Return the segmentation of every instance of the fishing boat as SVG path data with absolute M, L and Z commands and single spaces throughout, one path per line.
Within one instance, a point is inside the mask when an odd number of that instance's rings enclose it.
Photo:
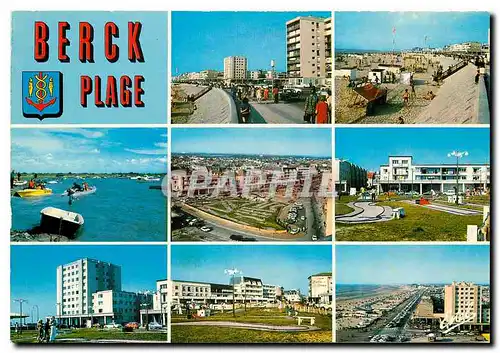
M 14 186 L 22 186 L 27 184 L 27 181 L 25 180 L 14 180 L 13 183 Z
M 87 190 L 79 191 L 75 191 L 75 189 L 71 188 L 69 190 L 73 190 L 72 196 L 75 197 L 83 196 L 95 193 L 97 189 L 94 185 Z M 67 190 L 60 195 L 63 196 L 67 196 L 69 195 L 68 190 Z
M 52 190 L 48 188 L 44 188 L 46 189 L 27 189 L 19 190 L 14 193 L 14 196 L 23 198 L 27 197 L 31 197 L 46 196 L 52 194 Z
M 51 234 L 56 234 L 63 235 L 70 238 L 74 237 L 76 233 L 81 227 L 84 223 L 84 219 L 80 214 L 63 210 L 53 207 L 47 207 L 41 210 L 41 216 L 40 227 L 42 231 Z
M 47 184 L 56 184 L 59 182 L 55 180 L 50 180 L 52 181 L 48 181 Z

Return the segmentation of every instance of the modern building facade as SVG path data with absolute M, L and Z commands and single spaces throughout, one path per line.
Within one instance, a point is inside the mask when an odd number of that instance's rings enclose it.
M 334 177 L 336 192 L 339 193 L 349 193 L 350 189 L 354 188 L 358 190 L 363 187 L 367 187 L 368 181 L 368 174 L 367 170 L 352 163 L 346 160 L 335 159 L 334 164 Z
M 261 279 L 243 276 L 237 276 L 230 280 L 230 284 L 219 284 L 204 282 L 185 281 L 173 280 L 172 285 L 173 292 L 172 297 L 173 303 L 198 303 L 209 304 L 232 303 L 233 299 L 233 290 L 235 302 L 260 303 L 267 303 L 276 302 L 282 298 L 282 287 L 275 285 L 263 284 Z
M 459 192 L 464 192 L 468 189 L 479 188 L 489 188 L 490 184 L 490 164 L 475 164 L 459 163 L 457 172 L 457 164 L 415 164 L 412 156 L 389 156 L 389 163 L 381 166 L 378 181 L 379 191 L 384 192 L 392 190 L 405 191 L 409 191 L 413 190 L 419 193 L 424 193 L 433 190 L 436 192 L 445 192 L 451 190 L 455 190 L 457 186 L 457 175 Z
M 84 258 L 64 265 L 58 266 L 56 272 L 56 303 L 57 307 L 56 312 L 58 318 L 63 322 L 75 325 L 81 325 L 82 318 L 89 318 L 93 311 L 93 294 L 100 291 L 109 291 L 121 292 L 121 268 L 113 264 L 92 259 Z
M 246 80 L 247 76 L 247 58 L 240 56 L 232 56 L 224 58 L 224 79 L 229 81 L 240 80 Z
M 302 85 L 309 85 L 307 84 L 320 85 L 327 84 L 327 72 L 331 83 L 331 70 L 332 54 L 331 45 L 332 41 L 331 34 L 332 29 L 331 18 L 326 19 L 317 17 L 307 16 L 309 17 L 297 17 L 291 20 L 286 23 L 287 41 L 287 74 L 291 84 Z M 327 64 L 331 64 L 328 70 Z
M 482 296 L 483 287 L 473 283 L 463 282 L 454 282 L 451 284 L 445 286 L 444 305 L 444 318 L 449 322 L 461 323 L 465 325 L 489 325 L 490 321 L 490 314 L 489 303 L 483 302 L 483 294 Z
M 294 290 L 290 290 L 284 291 L 284 298 L 287 302 L 292 303 L 298 303 L 302 301 L 302 296 L 300 290 L 301 289 L 292 289 Z
M 156 280 L 156 290 L 152 294 L 152 298 L 151 302 L 142 300 L 141 304 L 140 313 L 140 322 L 141 326 L 148 322 L 155 322 L 165 326 L 167 325 L 168 305 L 168 280 L 166 279 Z
M 333 285 L 332 281 L 333 277 L 331 272 L 325 272 L 312 275 L 308 278 L 309 282 L 309 296 L 308 301 L 312 303 L 319 304 L 324 304 L 328 305 L 332 303 L 332 289 Z

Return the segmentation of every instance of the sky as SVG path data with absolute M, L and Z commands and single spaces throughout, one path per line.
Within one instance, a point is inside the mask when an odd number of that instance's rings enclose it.
M 26 129 L 12 129 L 11 169 L 22 172 L 64 172 L 80 173 L 87 172 L 112 172 L 165 173 L 167 168 L 167 130 L 146 128 L 93 129 Z
M 335 158 L 344 159 L 368 170 L 378 171 L 381 164 L 388 164 L 389 155 L 409 155 L 413 156 L 414 163 L 421 164 L 444 163 L 456 163 L 456 159 L 447 157 L 447 154 L 455 150 L 468 151 L 469 155 L 460 159 L 462 163 L 490 163 L 490 128 L 401 128 L 397 128 L 336 128 L 335 133 Z
M 195 72 L 209 69 L 223 71 L 223 57 L 232 56 L 247 56 L 249 70 L 265 69 L 270 70 L 270 60 L 275 59 L 277 71 L 286 71 L 286 22 L 298 16 L 315 16 L 327 18 L 331 16 L 331 12 L 240 12 L 172 12 L 172 77 L 187 72 Z
M 127 124 L 166 123 L 167 115 L 166 103 L 167 95 L 167 47 L 168 39 L 167 12 L 90 12 L 86 11 L 46 12 L 29 11 L 31 12 L 14 12 L 12 17 L 11 78 L 11 121 L 15 124 L 65 124 L 69 123 L 90 124 L 100 123 L 115 124 Z M 25 118 L 22 113 L 22 91 L 21 72 L 34 70 L 61 71 L 64 85 L 63 115 L 57 119 L 49 118 L 40 121 L 35 118 Z M 108 74 L 117 77 L 117 84 L 121 75 L 127 75 L 132 78 L 136 75 L 142 75 L 145 79 L 141 86 L 145 92 L 141 97 L 146 107 L 116 108 L 99 108 L 94 105 L 94 95 L 88 95 L 89 107 L 83 108 L 80 103 L 80 75 L 93 76 L 101 75 L 101 97 L 105 96 L 106 81 Z M 78 50 L 79 22 L 90 22 L 94 29 L 94 63 L 81 63 L 78 58 Z M 43 63 L 39 63 L 34 60 L 34 22 L 38 20 L 43 20 L 49 27 L 49 59 Z M 144 63 L 132 63 L 127 59 L 128 43 L 128 21 L 141 21 L 142 27 L 139 38 L 144 57 Z M 113 43 L 118 45 L 120 58 L 113 64 L 105 60 L 104 45 L 104 26 L 105 22 L 114 22 L 119 27 L 119 37 L 113 39 Z M 70 63 L 60 63 L 57 57 L 58 44 L 57 39 L 57 25 L 58 21 L 68 21 L 71 27 L 67 32 L 67 38 L 71 41 L 66 51 L 70 59 Z
M 395 28 L 395 50 L 410 49 L 414 47 L 429 47 L 438 48 L 446 45 L 474 41 L 488 43 L 489 16 L 488 12 L 335 12 L 335 49 L 393 50 L 393 28 Z
M 489 284 L 490 264 L 490 247 L 481 245 L 374 245 L 344 245 L 336 247 L 336 272 L 337 284 L 409 284 L 413 283 L 424 284 L 433 284 L 450 283 L 454 281 L 466 281 L 481 284 Z
M 43 246 L 21 245 L 23 246 L 11 246 L 11 312 L 19 313 L 19 304 L 12 301 L 18 298 L 27 299 L 28 303 L 23 305 L 23 312 L 30 312 L 34 304 L 38 305 L 40 318 L 55 314 L 56 296 L 56 272 L 57 266 L 66 264 L 82 258 L 90 258 L 112 263 L 121 267 L 122 277 L 122 290 L 134 292 L 147 290 L 156 291 L 156 280 L 167 279 L 167 250 L 165 246 L 151 245 L 103 245 L 95 246 L 85 245 L 73 246 L 63 245 Z M 31 319 L 26 319 L 28 323 Z
M 180 280 L 206 282 L 221 284 L 229 284 L 229 277 L 223 270 L 235 268 L 243 272 L 243 276 L 259 278 L 266 284 L 282 286 L 285 290 L 294 289 L 300 289 L 302 294 L 308 294 L 308 277 L 314 274 L 332 271 L 332 246 L 321 246 L 263 245 L 250 246 L 228 245 L 196 245 L 192 246 L 174 245 L 171 249 L 172 262 L 171 267 L 172 280 Z
M 172 153 L 202 153 L 225 154 L 256 154 L 323 157 L 331 157 L 332 152 L 331 129 L 326 128 L 205 128 L 172 128 Z

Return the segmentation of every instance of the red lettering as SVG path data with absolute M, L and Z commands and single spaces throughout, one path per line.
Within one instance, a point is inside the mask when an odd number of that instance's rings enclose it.
M 141 83 L 145 81 L 144 77 L 140 75 L 136 75 L 138 76 L 134 76 L 135 96 L 134 94 L 134 103 L 136 107 L 144 107 L 145 105 L 144 103 L 141 99 L 141 95 L 143 95 L 144 91 L 141 86 Z
M 81 104 L 83 107 L 87 107 L 87 96 L 92 93 L 92 81 L 90 77 L 88 76 L 81 76 L 81 96 L 80 94 L 81 100 Z
M 122 76 L 120 79 L 121 92 L 120 97 L 120 102 L 123 107 L 131 107 L 132 102 L 131 99 L 131 93 L 129 89 L 132 85 L 132 80 L 127 76 Z
M 111 22 L 107 22 L 104 29 L 105 47 L 105 56 L 108 61 L 113 63 L 117 61 L 119 57 L 119 47 L 112 43 L 112 37 L 119 38 L 119 28 L 115 23 Z
M 59 61 L 64 62 L 70 62 L 70 58 L 67 56 L 66 51 L 66 47 L 70 45 L 70 41 L 66 38 L 66 31 L 70 29 L 70 24 L 67 22 L 59 22 L 58 25 L 58 38 L 59 36 L 58 45 L 58 57 Z
M 44 22 L 40 21 L 36 21 L 34 28 L 34 57 L 37 62 L 46 62 L 49 57 L 48 45 L 47 41 L 49 38 L 49 28 Z
M 142 26 L 141 22 L 128 22 L 128 57 L 129 61 L 134 62 L 138 61 L 139 62 L 144 62 L 144 58 L 142 50 L 139 39 L 140 34 Z
M 94 63 L 94 53 L 93 46 L 92 42 L 94 37 L 94 31 L 92 26 L 87 22 L 80 22 L 79 27 L 80 34 L 79 35 L 80 39 L 79 48 L 79 60 L 83 63 L 87 62 Z
M 100 89 L 101 85 L 101 80 L 99 76 L 95 76 L 94 79 L 95 83 L 94 87 L 95 85 L 95 105 L 98 107 L 104 107 L 105 103 L 101 101 L 101 93 Z
M 116 80 L 114 76 L 108 76 L 107 82 L 106 95 L 106 99 L 105 103 L 107 107 L 112 107 L 110 106 L 118 107 L 117 95 L 116 88 Z

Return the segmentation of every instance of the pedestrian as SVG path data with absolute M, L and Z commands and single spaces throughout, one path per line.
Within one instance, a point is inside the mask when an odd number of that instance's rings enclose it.
M 14 187 L 15 173 L 14 169 L 13 171 L 12 169 L 11 174 L 10 180 L 11 190 Z
M 249 121 L 250 111 L 251 111 L 248 99 L 247 97 L 244 97 L 240 106 L 240 112 L 241 118 L 243 123 L 248 123 Z
M 402 96 L 403 97 L 403 101 L 405 106 L 408 106 L 409 100 L 409 94 L 408 89 L 405 89 L 405 90 Z
M 44 337 L 46 342 L 48 343 L 50 338 L 50 321 L 48 317 L 44 325 L 44 332 L 45 336 Z
M 257 87 L 256 90 L 256 96 L 257 102 L 259 102 L 260 103 L 262 99 L 262 91 L 260 87 Z
M 328 123 L 331 123 L 332 121 L 332 99 L 331 90 L 327 90 L 326 101 L 326 102 L 328 106 Z
M 304 114 L 304 121 L 307 123 L 315 123 L 314 119 L 315 117 L 316 105 L 318 102 L 318 97 L 316 93 L 316 90 L 314 86 L 312 86 L 310 94 L 306 97 L 305 103 Z
M 269 98 L 269 90 L 267 86 L 264 90 L 264 94 L 263 97 L 264 101 L 267 101 Z
M 44 327 L 43 320 L 41 319 L 37 322 L 38 338 L 38 342 L 43 342 L 44 338 Z
M 475 84 L 478 84 L 480 75 L 480 70 L 478 69 L 475 76 Z
M 411 88 L 411 96 L 414 98 L 416 98 L 416 93 L 413 79 L 412 79 L 410 84 Z
M 400 124 L 404 124 L 403 116 L 402 118 L 401 115 L 398 119 L 398 123 Z
M 273 96 L 274 100 L 274 103 L 277 104 L 278 102 L 279 94 L 279 90 L 277 86 L 275 86 L 272 91 Z
M 54 316 L 53 315 L 50 321 L 50 342 L 54 343 L 56 338 L 57 332 L 57 322 Z
M 19 171 L 17 174 L 17 180 L 20 181 L 21 181 L 21 174 Z
M 316 124 L 326 124 L 328 121 L 328 105 L 326 102 L 326 97 L 322 95 L 319 101 L 316 105 L 315 113 L 316 115 Z

